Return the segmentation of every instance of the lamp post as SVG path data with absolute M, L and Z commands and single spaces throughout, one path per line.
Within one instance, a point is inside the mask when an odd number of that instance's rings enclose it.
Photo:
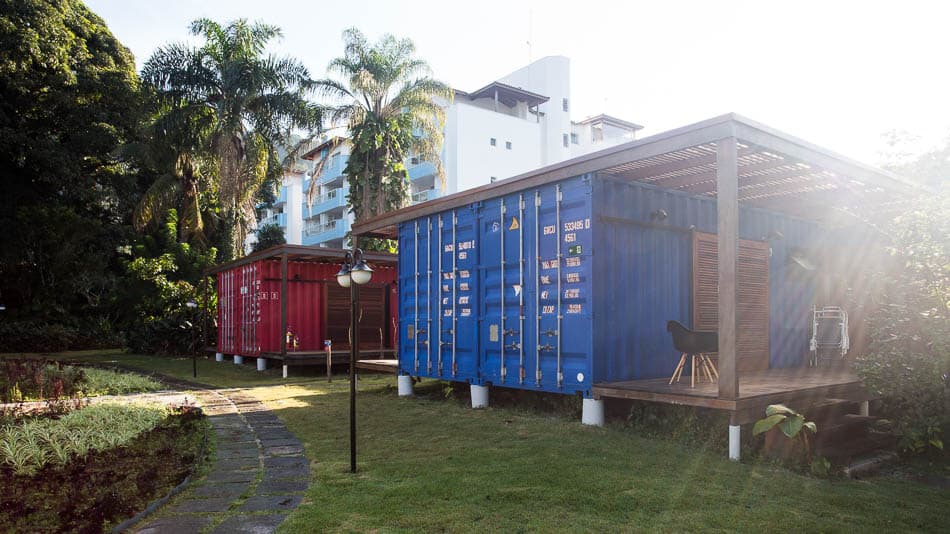
M 191 348 L 193 364 L 193 377 L 196 378 L 197 376 L 196 349 L 196 345 L 195 326 L 193 321 L 189 321 L 191 332 Z M 186 302 L 186 307 L 193 311 L 198 306 L 195 300 L 191 299 Z
M 358 286 L 368 283 L 371 279 L 373 271 L 366 263 L 363 257 L 363 251 L 358 248 L 354 248 L 353 252 L 346 252 L 341 270 L 337 274 L 337 282 L 344 288 L 350 287 L 350 305 L 351 309 L 350 326 L 350 356 L 349 369 L 350 391 L 350 469 L 352 473 L 356 473 L 356 367 L 359 350 L 358 312 L 359 302 Z

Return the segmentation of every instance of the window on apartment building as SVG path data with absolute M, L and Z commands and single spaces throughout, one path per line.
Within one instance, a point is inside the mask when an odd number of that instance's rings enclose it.
M 512 148 L 512 142 L 510 141 L 506 141 L 506 149 L 511 150 Z
M 595 142 L 602 141 L 604 138 L 604 133 L 602 127 L 592 127 L 591 134 L 592 132 L 592 141 Z
M 564 132 L 562 142 L 563 140 L 563 145 L 565 148 L 569 147 L 569 137 L 567 133 L 565 133 Z
M 497 143 L 496 138 L 490 138 L 490 146 L 496 146 Z
M 562 98 L 562 108 L 564 112 L 568 112 L 569 110 L 569 103 L 568 98 Z
M 570 140 L 572 144 L 579 144 L 578 134 L 576 133 L 571 133 L 570 136 Z
M 419 158 L 417 157 L 411 157 L 410 159 L 410 163 L 413 165 L 415 165 L 419 164 Z

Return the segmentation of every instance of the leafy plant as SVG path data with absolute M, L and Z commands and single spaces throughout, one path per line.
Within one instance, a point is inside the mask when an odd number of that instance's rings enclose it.
M 0 463 L 9 466 L 18 475 L 31 475 L 50 462 L 60 465 L 66 464 L 74 457 L 84 457 L 91 451 L 99 451 L 121 446 L 144 432 L 150 431 L 168 415 L 165 406 L 111 404 L 102 403 L 71 412 L 57 419 L 39 419 L 5 427 L 0 434 Z
M 131 373 L 121 373 L 103 369 L 87 368 L 84 372 L 84 383 L 80 386 L 82 393 L 88 396 L 107 395 L 120 395 L 153 391 L 161 389 L 162 385 L 150 378 Z
M 817 427 L 814 422 L 806 422 L 803 415 L 781 404 L 769 405 L 766 409 L 766 417 L 756 422 L 753 428 L 753 436 L 766 432 L 778 425 L 782 433 L 790 439 L 794 439 L 800 435 L 807 447 L 807 435 L 801 433 L 802 429 L 807 429 L 813 434 L 817 432 Z

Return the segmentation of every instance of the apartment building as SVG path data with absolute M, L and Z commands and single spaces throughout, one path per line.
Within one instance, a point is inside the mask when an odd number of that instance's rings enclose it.
M 411 202 L 417 203 L 507 178 L 541 167 L 633 140 L 642 126 L 604 114 L 577 121 L 571 120 L 570 59 L 562 56 L 551 56 L 540 59 L 477 90 L 469 92 L 456 90 L 453 102 L 445 102 L 446 114 L 442 160 L 445 173 L 444 188 L 435 175 L 435 165 L 412 156 L 406 163 L 410 179 Z M 346 140 L 336 137 L 315 142 L 302 156 L 309 164 L 308 172 L 301 173 L 295 168 L 285 176 L 274 210 L 265 214 L 266 219 L 284 227 L 288 243 L 342 248 L 352 220 L 346 208 L 347 185 L 343 173 L 349 152 Z M 304 198 L 312 180 L 316 180 L 316 194 L 309 205 Z

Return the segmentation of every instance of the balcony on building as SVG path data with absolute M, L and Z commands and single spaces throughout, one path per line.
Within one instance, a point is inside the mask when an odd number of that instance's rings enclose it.
M 349 220 L 345 216 L 338 218 L 328 218 L 325 222 L 321 222 L 320 217 L 314 217 L 305 221 L 303 240 L 303 245 L 317 245 L 334 248 L 342 248 L 345 235 L 349 232 L 350 226 Z
M 442 193 L 441 186 L 436 175 L 436 169 L 433 163 L 425 161 L 421 161 L 413 157 L 408 161 L 408 172 L 410 179 L 410 203 L 415 204 L 439 197 Z
M 343 215 L 347 209 L 347 198 L 349 191 L 349 187 L 340 187 L 326 191 L 321 195 L 315 197 L 309 207 L 305 203 L 303 213 L 310 213 L 312 217 L 323 214 L 325 214 L 333 218 Z

